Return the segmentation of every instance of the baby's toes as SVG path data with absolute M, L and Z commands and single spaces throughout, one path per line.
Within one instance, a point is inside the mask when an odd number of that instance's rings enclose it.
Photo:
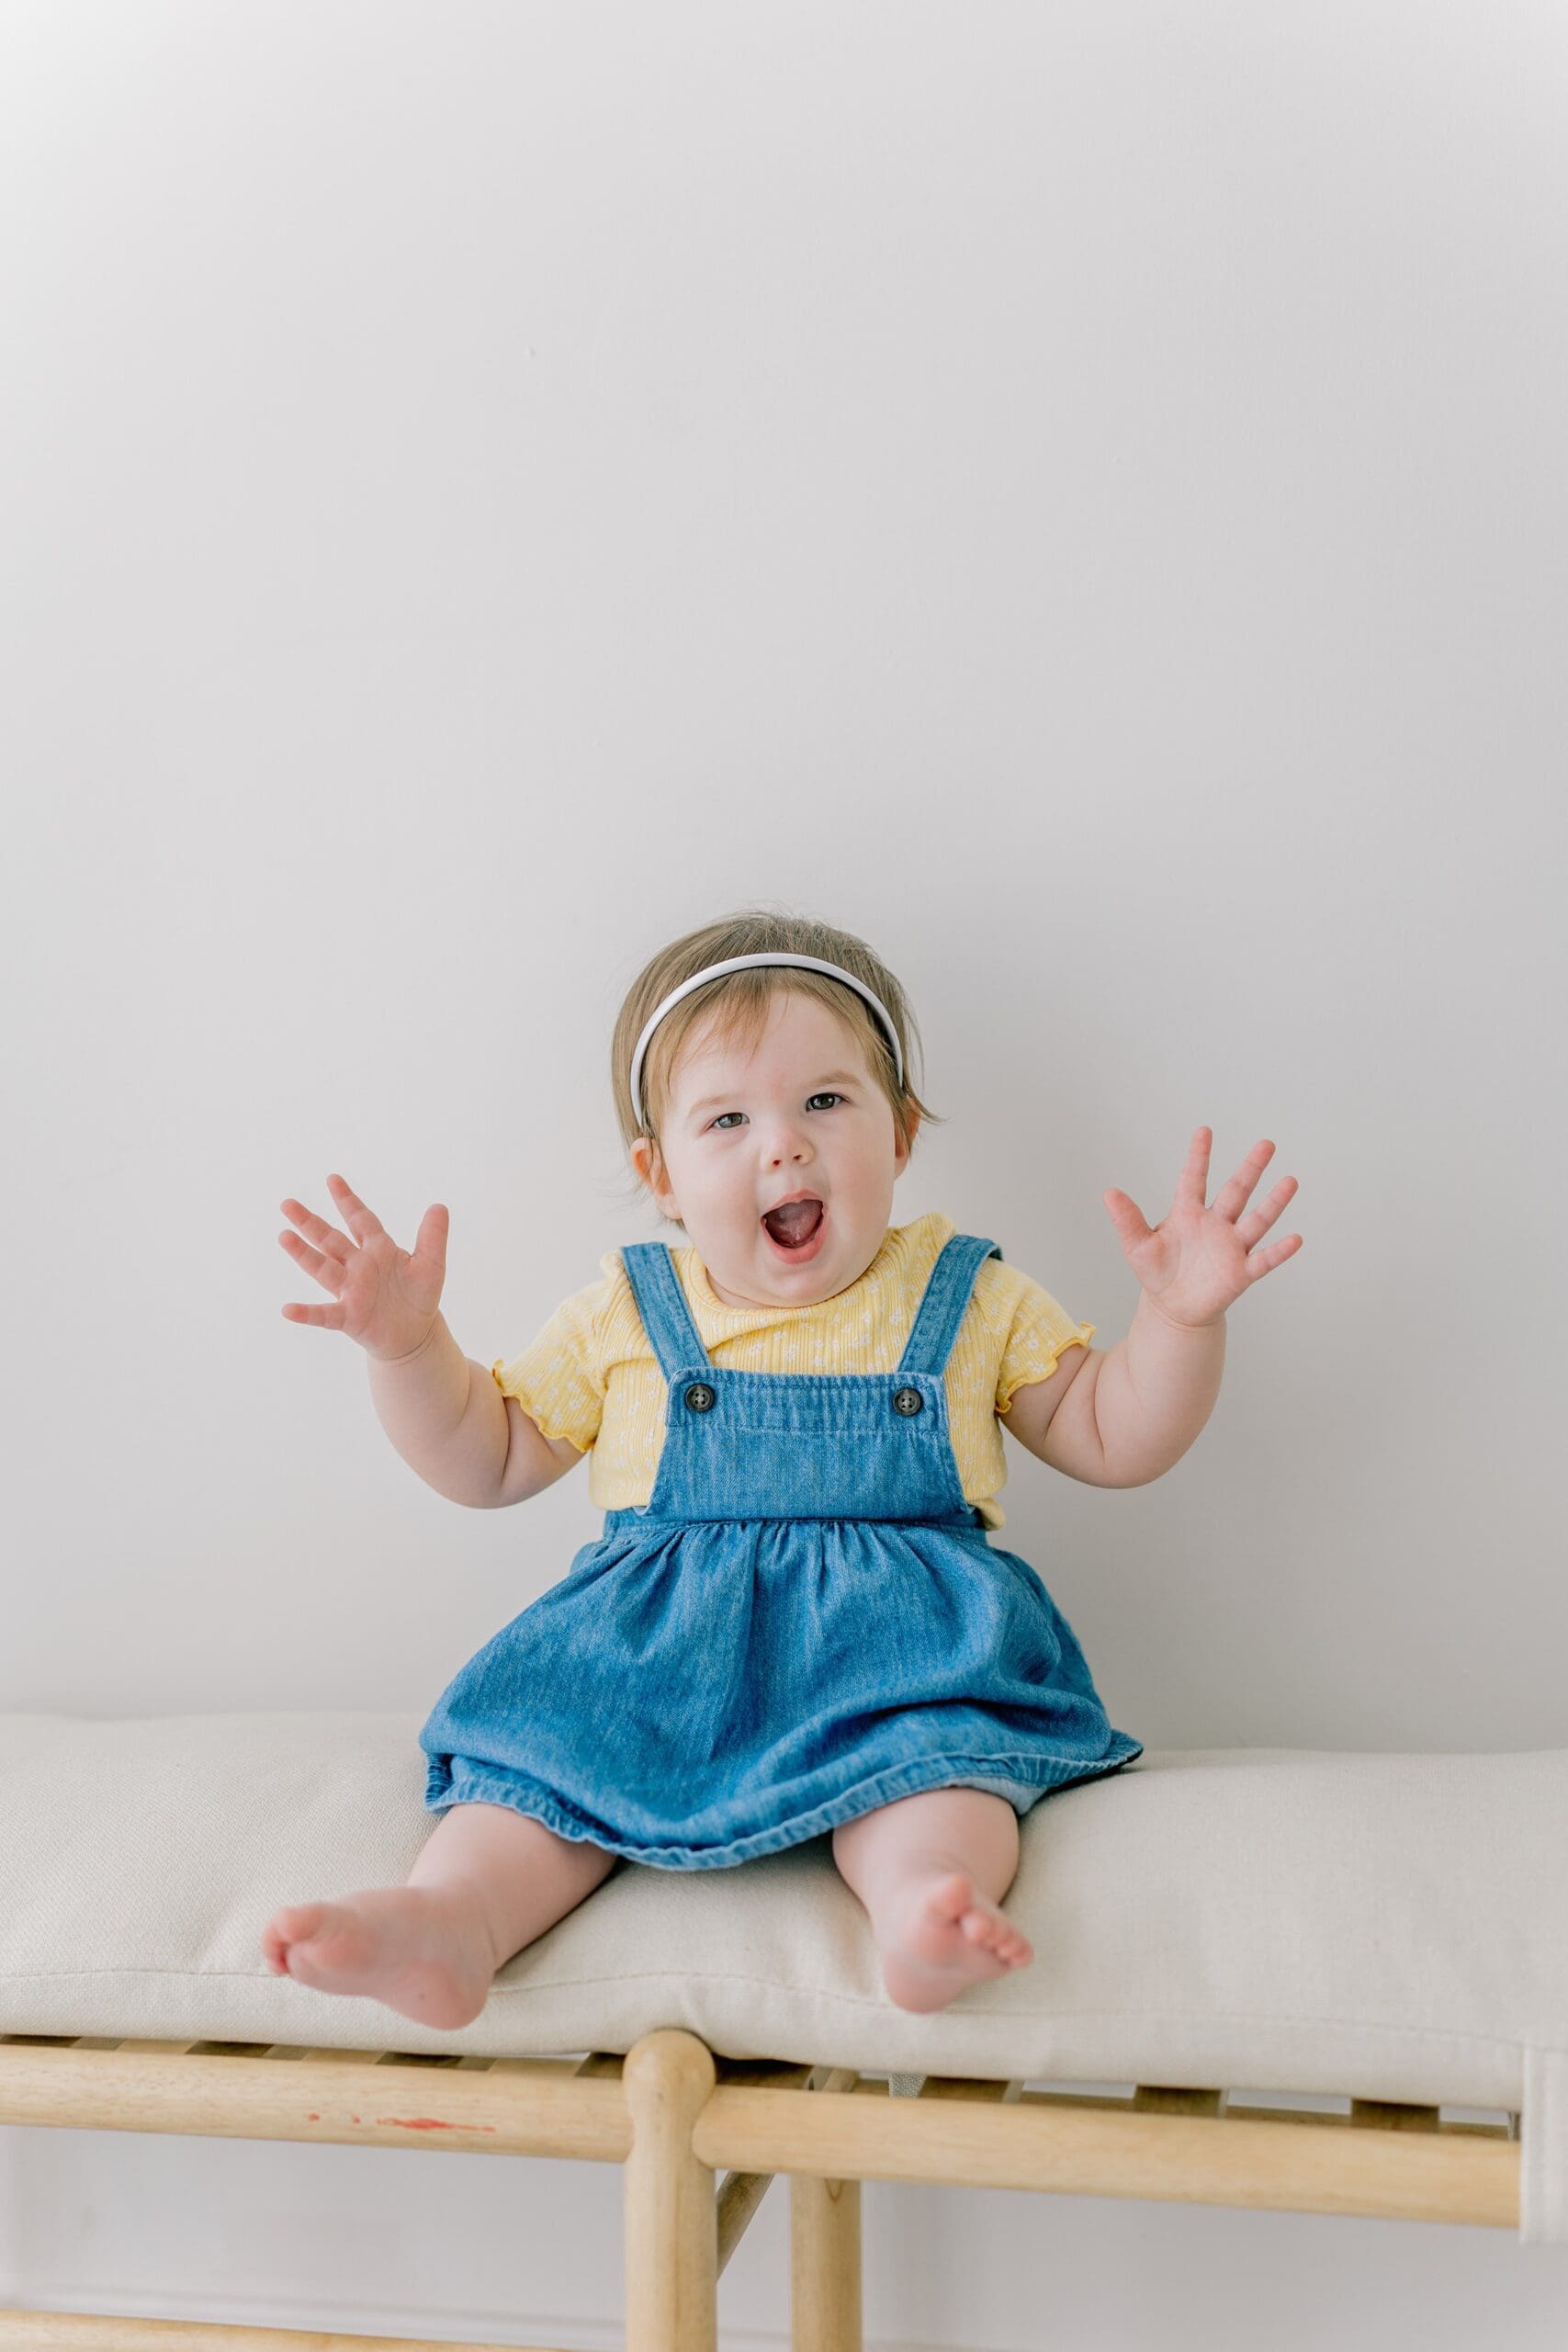
M 325 1906 L 320 1904 L 283 1908 L 275 1914 L 263 1934 L 263 1949 L 275 1973 L 288 1973 L 288 1953 L 290 1946 L 308 1939 L 316 1934 L 321 1925 Z
M 987 1951 L 998 1962 L 1011 1965 L 1032 1956 L 1032 1949 L 1025 1939 L 1004 1916 L 976 1908 L 966 1913 L 962 1923 L 964 1932 L 975 1945 Z
M 996 1948 L 998 1956 L 1010 1965 L 1021 1965 L 1033 1957 L 1032 1946 L 1025 1936 L 1010 1923 L 1004 1922 L 1002 1934 Z

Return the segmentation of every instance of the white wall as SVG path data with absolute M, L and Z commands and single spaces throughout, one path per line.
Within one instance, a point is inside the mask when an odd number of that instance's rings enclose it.
M 1564 17 L 1543 5 L 697 6 L 12 0 L 0 17 L 0 324 L 4 366 L 6 1544 L 0 1706 L 95 1713 L 429 1705 L 455 1668 L 598 1532 L 581 1471 L 521 1513 L 466 1512 L 427 1490 L 386 1443 L 352 1342 L 283 1319 L 282 1301 L 320 1295 L 278 1249 L 279 1203 L 343 1170 L 406 1243 L 432 1199 L 451 1206 L 447 1320 L 479 1362 L 515 1351 L 611 1246 L 660 1231 L 626 1196 L 606 1076 L 611 1020 L 644 956 L 679 930 L 758 899 L 810 910 L 873 940 L 913 993 L 934 1107 L 895 1214 L 942 1207 L 1117 1340 L 1138 1295 L 1100 1195 L 1118 1184 L 1157 1220 L 1196 1125 L 1215 1127 L 1215 1184 L 1266 1135 L 1305 1247 L 1232 1309 L 1225 1389 L 1196 1448 L 1149 1488 L 1083 1488 L 1010 1447 L 1009 1524 L 1084 1642 L 1112 1720 L 1150 1745 L 1513 1749 L 1564 1745 L 1562 1361 L 1564 226 Z M 0 2229 L 13 2301 L 607 2345 L 619 2310 L 618 2175 L 585 2166 L 400 2164 L 385 2153 L 13 2131 L 0 2136 Z M 1564 2269 L 1494 2232 L 868 2186 L 867 2332 L 879 2343 L 1178 2352 L 1269 2341 L 1273 2352 L 1381 2345 L 1390 2306 L 1431 2352 L 1558 2343 Z M 727 2346 L 782 2341 L 788 2238 L 775 2195 L 724 2279 Z

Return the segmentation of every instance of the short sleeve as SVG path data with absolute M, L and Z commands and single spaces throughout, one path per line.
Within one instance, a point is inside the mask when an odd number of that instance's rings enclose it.
M 998 1374 L 996 1410 L 1000 1414 L 1008 1411 L 1014 1392 L 1020 1387 L 1045 1380 L 1053 1374 L 1064 1348 L 1080 1343 L 1087 1348 L 1098 1327 L 1075 1321 L 1055 1297 L 1033 1279 L 1023 1275 L 1021 1290 L 1013 1315 Z
M 536 1339 L 522 1353 L 509 1360 L 498 1359 L 491 1365 L 492 1376 L 504 1396 L 513 1396 L 547 1439 L 567 1438 L 583 1453 L 592 1448 L 600 1428 L 605 1393 L 600 1340 L 601 1317 L 609 1284 L 603 1279 L 572 1295 L 558 1306 Z

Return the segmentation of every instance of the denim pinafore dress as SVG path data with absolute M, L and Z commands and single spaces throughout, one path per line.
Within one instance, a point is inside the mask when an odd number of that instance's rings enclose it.
M 1111 1772 L 1143 1753 L 1142 1744 L 1111 1726 L 1071 1627 L 1022 1557 L 991 1545 L 979 1510 L 965 1501 L 950 1437 L 944 1369 L 982 1261 L 1001 1251 L 988 1239 L 954 1234 L 939 1255 L 896 1372 L 849 1375 L 756 1374 L 716 1367 L 701 1341 L 667 1244 L 633 1243 L 620 1252 L 647 1334 L 668 1385 L 664 1441 L 649 1504 L 606 1511 L 603 1534 L 579 1550 L 565 1577 L 522 1611 L 457 1674 L 421 1730 L 429 1811 L 472 1800 L 513 1807 L 559 1834 L 647 1865 L 679 1870 L 731 1866 L 810 1838 L 895 1800 L 940 1786 L 976 1786 L 1004 1796 L 1021 1815 L 1048 1792 Z

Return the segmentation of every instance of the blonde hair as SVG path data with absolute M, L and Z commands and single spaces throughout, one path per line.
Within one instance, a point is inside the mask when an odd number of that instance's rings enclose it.
M 659 1130 L 669 1106 L 671 1081 L 683 1044 L 698 1025 L 711 1019 L 716 1039 L 755 1050 L 768 1024 L 773 998 L 792 993 L 816 1000 L 836 1016 L 860 1045 L 872 1075 L 891 1105 L 897 1132 L 912 1149 L 916 1127 L 924 1122 L 943 1123 L 920 1099 L 911 1080 L 911 1045 L 919 1034 L 908 997 L 895 976 L 864 940 L 808 917 L 753 906 L 716 920 L 667 944 L 653 956 L 634 980 L 617 1013 L 611 1046 L 611 1075 L 616 1119 L 627 1154 L 639 1136 L 649 1138 L 661 1162 Z M 683 997 L 660 1022 L 647 1049 L 640 1076 L 646 1118 L 639 1124 L 629 1095 L 630 1065 L 637 1040 L 651 1013 L 675 988 L 707 967 L 732 957 L 773 951 L 809 955 L 839 965 L 867 984 L 886 1007 L 897 1032 L 906 1075 L 900 1086 L 892 1046 L 870 1005 L 856 992 L 827 975 L 792 967 L 760 967 L 722 975 Z M 637 1178 L 636 1196 L 652 1198 Z

